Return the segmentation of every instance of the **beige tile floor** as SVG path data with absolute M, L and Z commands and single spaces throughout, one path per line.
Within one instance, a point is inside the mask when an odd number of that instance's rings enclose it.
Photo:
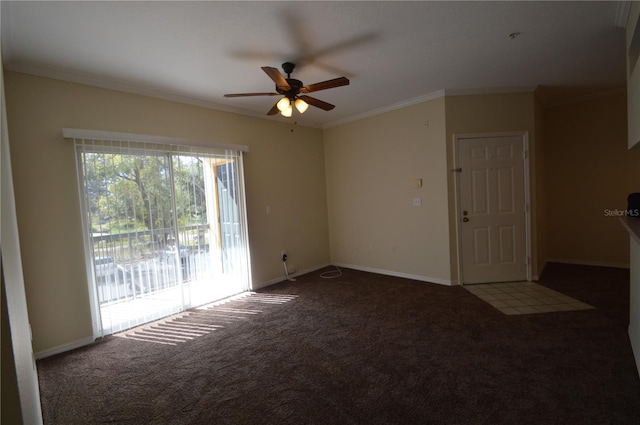
M 532 282 L 514 282 L 512 283 L 497 283 L 464 285 L 465 289 L 491 305 L 503 313 L 509 315 L 541 313 L 592 309 L 593 307 L 585 303 L 543 286 Z

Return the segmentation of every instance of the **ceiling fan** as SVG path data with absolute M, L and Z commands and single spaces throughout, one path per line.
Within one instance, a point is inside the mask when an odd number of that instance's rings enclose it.
M 290 76 L 296 65 L 290 62 L 285 62 L 281 65 L 288 78 L 286 78 L 275 68 L 266 66 L 261 68 L 276 84 L 275 88 L 276 92 L 224 94 L 224 97 L 274 96 L 282 95 L 283 96 L 267 113 L 267 115 L 274 115 L 279 112 L 286 117 L 291 117 L 294 105 L 300 113 L 304 113 L 310 104 L 311 105 L 327 111 L 331 110 L 336 106 L 331 104 L 307 95 L 309 93 L 341 86 L 349 85 L 349 80 L 345 77 L 341 77 L 305 86 L 300 80 L 294 79 Z

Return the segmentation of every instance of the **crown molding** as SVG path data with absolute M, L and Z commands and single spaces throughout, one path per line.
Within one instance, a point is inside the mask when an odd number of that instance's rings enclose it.
M 96 87 L 149 97 L 161 99 L 229 112 L 248 114 L 252 114 L 252 112 L 238 108 L 229 107 L 202 99 L 182 95 L 165 90 L 161 90 L 140 84 L 134 84 L 113 78 L 98 76 L 93 74 L 50 67 L 45 67 L 28 64 L 17 64 L 9 63 L 4 66 L 5 70 L 16 72 L 73 83 Z
M 443 97 L 450 96 L 476 95 L 499 94 L 522 93 L 529 92 L 534 93 L 536 86 L 526 86 L 524 87 L 508 87 L 486 88 L 464 89 L 443 89 L 404 101 L 396 103 L 342 119 L 330 122 L 321 127 L 324 129 L 334 127 L 355 121 L 389 112 Z
M 599 91 L 597 92 L 584 95 L 580 95 L 567 98 L 556 101 L 543 101 L 544 106 L 549 109 L 586 102 L 599 99 L 621 94 L 627 94 L 626 87 L 619 87 L 612 89 Z
M 179 94 L 170 91 L 157 89 L 139 84 L 128 83 L 117 79 L 107 77 L 99 76 L 92 74 L 49 67 L 45 67 L 28 64 L 14 64 L 10 63 L 4 65 L 4 69 L 8 71 L 16 72 L 73 83 L 148 97 L 194 106 L 256 118 L 273 120 L 260 113 L 240 108 L 230 107 L 203 99 Z M 321 125 L 316 125 L 304 123 L 298 123 L 306 127 L 321 128 Z M 280 120 L 276 118 L 278 122 L 289 123 L 284 119 Z
M 521 93 L 525 93 L 534 92 L 537 87 L 535 86 L 515 86 L 511 87 L 491 87 L 483 88 L 461 89 L 445 89 L 445 96 L 456 96 L 479 95 L 502 94 Z
M 355 121 L 389 112 L 418 104 L 443 97 L 445 96 L 445 90 L 440 90 L 403 101 L 371 110 L 363 113 L 358 114 L 342 119 L 330 122 L 322 126 L 323 129 L 334 127 Z
M 183 95 L 138 84 L 127 83 L 113 78 L 98 76 L 92 74 L 49 67 L 45 67 L 28 64 L 15 64 L 9 63 L 4 65 L 5 70 L 95 87 L 148 97 L 235 114 L 274 121 L 260 113 L 240 108 L 230 107 L 203 99 Z M 521 86 L 519 87 L 505 87 L 458 89 L 442 89 L 406 100 L 326 123 L 324 125 L 299 122 L 297 124 L 308 128 L 326 129 L 401 109 L 440 98 L 450 96 L 485 95 L 493 94 L 532 93 L 536 90 L 537 86 Z M 551 108 L 590 100 L 615 94 L 625 90 L 620 88 L 583 96 L 580 96 L 558 102 L 549 102 L 544 105 Z M 288 119 L 280 119 L 276 116 L 275 121 L 283 123 L 289 123 Z

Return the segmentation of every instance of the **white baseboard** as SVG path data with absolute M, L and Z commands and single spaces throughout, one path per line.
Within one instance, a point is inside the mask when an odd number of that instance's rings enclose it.
M 287 280 L 286 276 L 283 275 L 276 278 L 266 281 L 251 285 L 253 290 L 264 288 Z M 325 264 L 319 265 L 297 271 L 289 276 L 292 278 L 319 270 L 332 264 L 327 263 Z
M 394 271 L 387 270 L 355 265 L 340 263 L 332 263 L 339 267 L 347 268 L 362 271 L 397 277 L 404 278 L 437 284 L 448 286 L 458 285 L 458 283 L 443 279 L 425 276 L 410 274 Z
M 68 351 L 85 346 L 91 344 L 96 340 L 92 337 L 88 337 L 78 340 L 36 353 L 35 354 L 36 360 L 42 359 L 48 357 Z
M 298 271 L 290 277 L 294 277 L 313 272 L 332 265 L 339 267 L 374 273 L 391 276 L 415 280 L 448 286 L 458 285 L 458 283 L 443 279 L 425 276 L 410 274 L 394 271 L 367 267 L 342 263 L 327 263 Z M 253 290 L 259 289 L 279 283 L 287 280 L 287 276 L 281 276 L 270 280 L 252 285 Z
M 545 263 L 553 262 L 557 263 L 578 265 L 595 266 L 603 267 L 620 268 L 624 268 L 628 269 L 631 266 L 627 263 L 614 263 L 594 261 L 583 260 L 561 259 L 548 259 Z
M 251 289 L 251 290 L 255 290 L 267 287 L 281 282 L 287 279 L 286 278 L 285 276 L 281 276 L 264 282 L 257 283 L 253 283 Z

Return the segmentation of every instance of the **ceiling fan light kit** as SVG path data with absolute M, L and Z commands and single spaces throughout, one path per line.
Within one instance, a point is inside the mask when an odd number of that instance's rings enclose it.
M 293 112 L 294 105 L 300 114 L 304 113 L 310 105 L 317 107 L 326 111 L 332 110 L 336 106 L 305 94 L 317 91 L 324 90 L 349 84 L 349 80 L 345 77 L 341 77 L 305 86 L 300 80 L 294 79 L 290 76 L 296 65 L 290 62 L 285 62 L 281 65 L 288 78 L 285 78 L 276 68 L 263 66 L 262 69 L 272 80 L 276 84 L 275 88 L 276 92 L 262 93 L 247 93 L 225 94 L 224 97 L 275 96 L 280 95 L 284 96 L 267 112 L 267 115 L 274 115 L 279 112 L 286 117 L 291 117 Z
M 308 109 L 309 105 L 303 100 L 299 98 L 297 98 L 294 103 L 296 108 L 301 114 L 305 112 Z
M 281 111 L 281 115 L 285 117 L 291 117 L 293 112 L 293 109 L 289 103 L 289 106 L 285 109 Z
M 291 104 L 290 100 L 286 97 L 284 97 L 277 102 L 277 107 L 280 112 L 284 112 L 286 110 L 291 109 Z

